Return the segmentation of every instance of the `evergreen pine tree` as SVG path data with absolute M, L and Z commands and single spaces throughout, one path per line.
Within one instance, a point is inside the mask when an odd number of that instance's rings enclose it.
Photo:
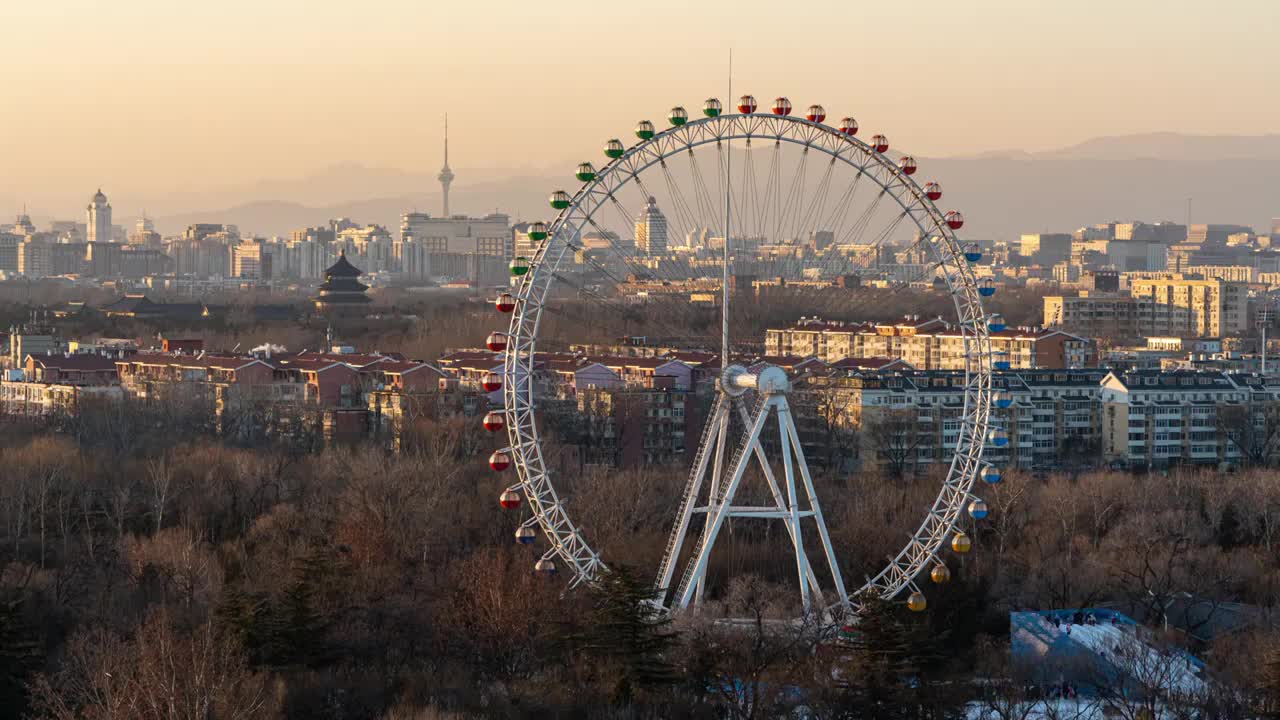
M 962 717 L 960 699 L 952 697 L 933 679 L 943 658 L 938 648 L 939 640 L 922 618 L 910 616 L 900 604 L 873 597 L 861 598 L 862 610 L 837 674 L 840 679 L 832 705 L 835 717 L 854 718 L 939 718 Z
M 276 652 L 272 613 L 268 596 L 259 593 L 252 594 L 245 591 L 239 584 L 226 587 L 215 611 L 215 617 L 218 623 L 235 637 L 245 650 L 252 665 L 273 664 Z
M 656 594 L 652 586 L 639 580 L 634 570 L 625 566 L 613 567 L 591 590 L 591 609 L 584 621 L 569 637 L 561 638 L 573 645 L 582 657 L 606 662 L 617 674 L 611 678 L 609 692 L 614 703 L 624 705 L 633 701 L 639 692 L 674 683 L 680 677 L 669 659 L 669 652 L 677 641 L 677 635 L 670 630 L 670 621 L 652 601 Z
M 293 664 L 314 665 L 323 659 L 325 648 L 324 636 L 329 623 L 320 610 L 317 596 L 328 573 L 324 555 L 320 550 L 313 550 L 299 559 L 294 568 L 295 578 L 285 591 L 276 608 L 274 623 L 281 664 Z

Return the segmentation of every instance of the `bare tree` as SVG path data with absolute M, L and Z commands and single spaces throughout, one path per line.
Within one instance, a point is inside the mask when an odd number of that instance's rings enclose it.
M 163 456 L 146 462 L 146 476 L 149 493 L 148 501 L 153 522 L 153 532 L 158 532 L 164 527 L 164 517 L 175 490 L 175 479 L 172 465 L 168 458 Z
M 69 643 L 66 661 L 57 673 L 39 676 L 33 684 L 33 702 L 37 717 L 52 720 L 122 720 L 126 718 L 142 720 L 253 720 L 266 714 L 270 699 L 264 677 L 249 672 L 242 651 L 209 623 L 200 624 L 187 633 L 176 630 L 168 613 L 158 611 L 150 614 L 133 640 L 126 640 L 100 627 L 80 633 Z
M 1088 675 L 1088 683 L 1095 688 L 1105 710 L 1113 716 L 1129 720 L 1146 720 L 1163 717 L 1201 717 L 1197 712 L 1190 715 L 1177 714 L 1195 708 L 1196 700 L 1207 690 L 1207 681 L 1200 677 L 1198 667 L 1185 652 L 1163 639 L 1142 633 L 1140 627 L 1138 632 L 1115 632 L 1115 644 L 1098 649 L 1098 658 Z
M 849 395 L 837 386 L 833 377 L 812 378 L 799 397 L 798 419 L 814 429 L 818 446 L 825 451 L 823 455 L 813 459 L 823 461 L 825 467 L 838 471 L 845 469 L 850 462 L 856 458 L 858 446 L 857 431 L 849 415 Z
M 813 618 L 803 618 L 797 622 L 781 619 L 794 616 L 793 609 L 778 605 L 777 598 L 785 595 L 775 587 L 754 576 L 738 576 L 732 580 L 724 607 L 730 617 L 746 619 L 742 625 L 731 628 L 717 627 L 713 621 L 702 620 L 682 629 L 689 634 L 687 670 L 705 690 L 712 703 L 728 717 L 738 720 L 785 716 L 795 704 L 795 697 L 788 697 L 787 688 L 804 678 L 808 660 L 824 634 L 823 626 Z
M 918 450 L 926 438 L 919 429 L 916 413 L 909 410 L 883 410 L 870 422 L 869 427 L 864 433 L 876 455 L 883 463 L 893 477 L 902 477 L 908 469 L 913 469 L 917 466 Z
M 1240 453 L 1242 465 L 1251 466 L 1273 466 L 1280 448 L 1280 411 L 1274 403 L 1265 405 L 1255 404 L 1231 405 L 1218 408 L 1217 422 L 1219 430 Z

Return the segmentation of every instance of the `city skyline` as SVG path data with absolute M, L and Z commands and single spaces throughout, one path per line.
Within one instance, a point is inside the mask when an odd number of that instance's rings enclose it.
M 444 112 L 454 114 L 452 148 L 462 167 L 538 174 L 584 153 L 584 131 L 611 127 L 619 136 L 640 118 L 638 107 L 657 119 L 670 105 L 696 106 L 706 95 L 726 95 L 727 47 L 735 46 L 734 90 L 824 104 L 834 113 L 853 113 L 867 129 L 887 128 L 900 146 L 922 157 L 956 157 L 1010 149 L 1034 152 L 1070 146 L 1093 137 L 1164 131 L 1214 135 L 1262 135 L 1280 130 L 1280 101 L 1264 92 L 1280 78 L 1260 30 L 1280 22 L 1280 8 L 1265 2 L 1236 3 L 1229 26 L 1215 9 L 1179 3 L 1155 15 L 1128 4 L 1079 3 L 1048 12 L 997 1 L 960 9 L 935 2 L 899 9 L 835 10 L 830 22 L 769 17 L 769 48 L 755 41 L 766 22 L 755 3 L 739 3 L 731 15 L 708 5 L 681 10 L 680 23 L 661 27 L 662 42 L 682 51 L 659 53 L 651 43 L 614 42 L 610 59 L 587 61 L 605 37 L 634 38 L 645 30 L 633 15 L 612 8 L 566 5 L 564 23 L 533 8 L 514 7 L 490 17 L 468 6 L 429 7 L 391 1 L 367 12 L 354 25 L 333 3 L 308 3 L 305 14 L 292 12 L 288 3 L 260 10 L 238 1 L 211 9 L 174 8 L 140 0 L 104 12 L 89 0 L 73 0 L 52 6 L 27 2 L 11 9 L 9 50 L 19 57 L 40 55 L 40 61 L 0 70 L 12 99 L 28 110 L 10 115 L 0 148 L 13 172 L 0 185 L 0 206 L 44 208 L 101 185 L 120 198 L 166 191 L 195 193 L 306 174 L 344 162 L 423 173 L 439 168 Z M 334 51 L 355 45 L 378 48 L 367 57 Z M 938 111 L 919 111 L 925 95 Z

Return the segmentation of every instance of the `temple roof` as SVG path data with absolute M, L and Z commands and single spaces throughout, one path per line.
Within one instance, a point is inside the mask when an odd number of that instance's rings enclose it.
M 318 289 L 322 294 L 335 293 L 362 293 L 368 289 L 368 286 L 352 278 L 340 277 L 331 277 L 320 285 Z
M 345 252 L 341 252 L 336 262 L 325 271 L 327 277 L 356 278 L 363 274 L 361 270 L 349 263 L 345 256 Z

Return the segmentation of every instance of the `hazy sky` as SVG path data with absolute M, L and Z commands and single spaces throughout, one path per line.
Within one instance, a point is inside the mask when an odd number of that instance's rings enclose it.
M 896 146 L 922 156 L 965 154 L 1000 148 L 1047 149 L 1098 136 L 1162 130 L 1217 134 L 1257 134 L 1280 131 L 1280 1 L 1082 0 L 1061 4 L 1025 0 L 879 0 L 872 2 L 614 2 L 610 0 L 216 0 L 3 0 L 0 4 L 0 83 L 6 102 L 0 121 L 0 206 L 17 198 L 86 197 L 100 184 L 115 194 L 200 189 L 296 175 L 344 161 L 404 169 L 439 168 L 441 116 L 450 113 L 452 165 L 464 168 L 543 168 L 597 157 L 604 139 L 627 135 L 638 119 L 660 120 L 674 103 L 696 109 L 707 95 L 725 96 L 726 48 L 735 48 L 734 93 L 751 91 L 762 101 L 786 93 L 798 107 L 821 101 L 833 118 L 852 113 L 868 132 L 885 130 Z

